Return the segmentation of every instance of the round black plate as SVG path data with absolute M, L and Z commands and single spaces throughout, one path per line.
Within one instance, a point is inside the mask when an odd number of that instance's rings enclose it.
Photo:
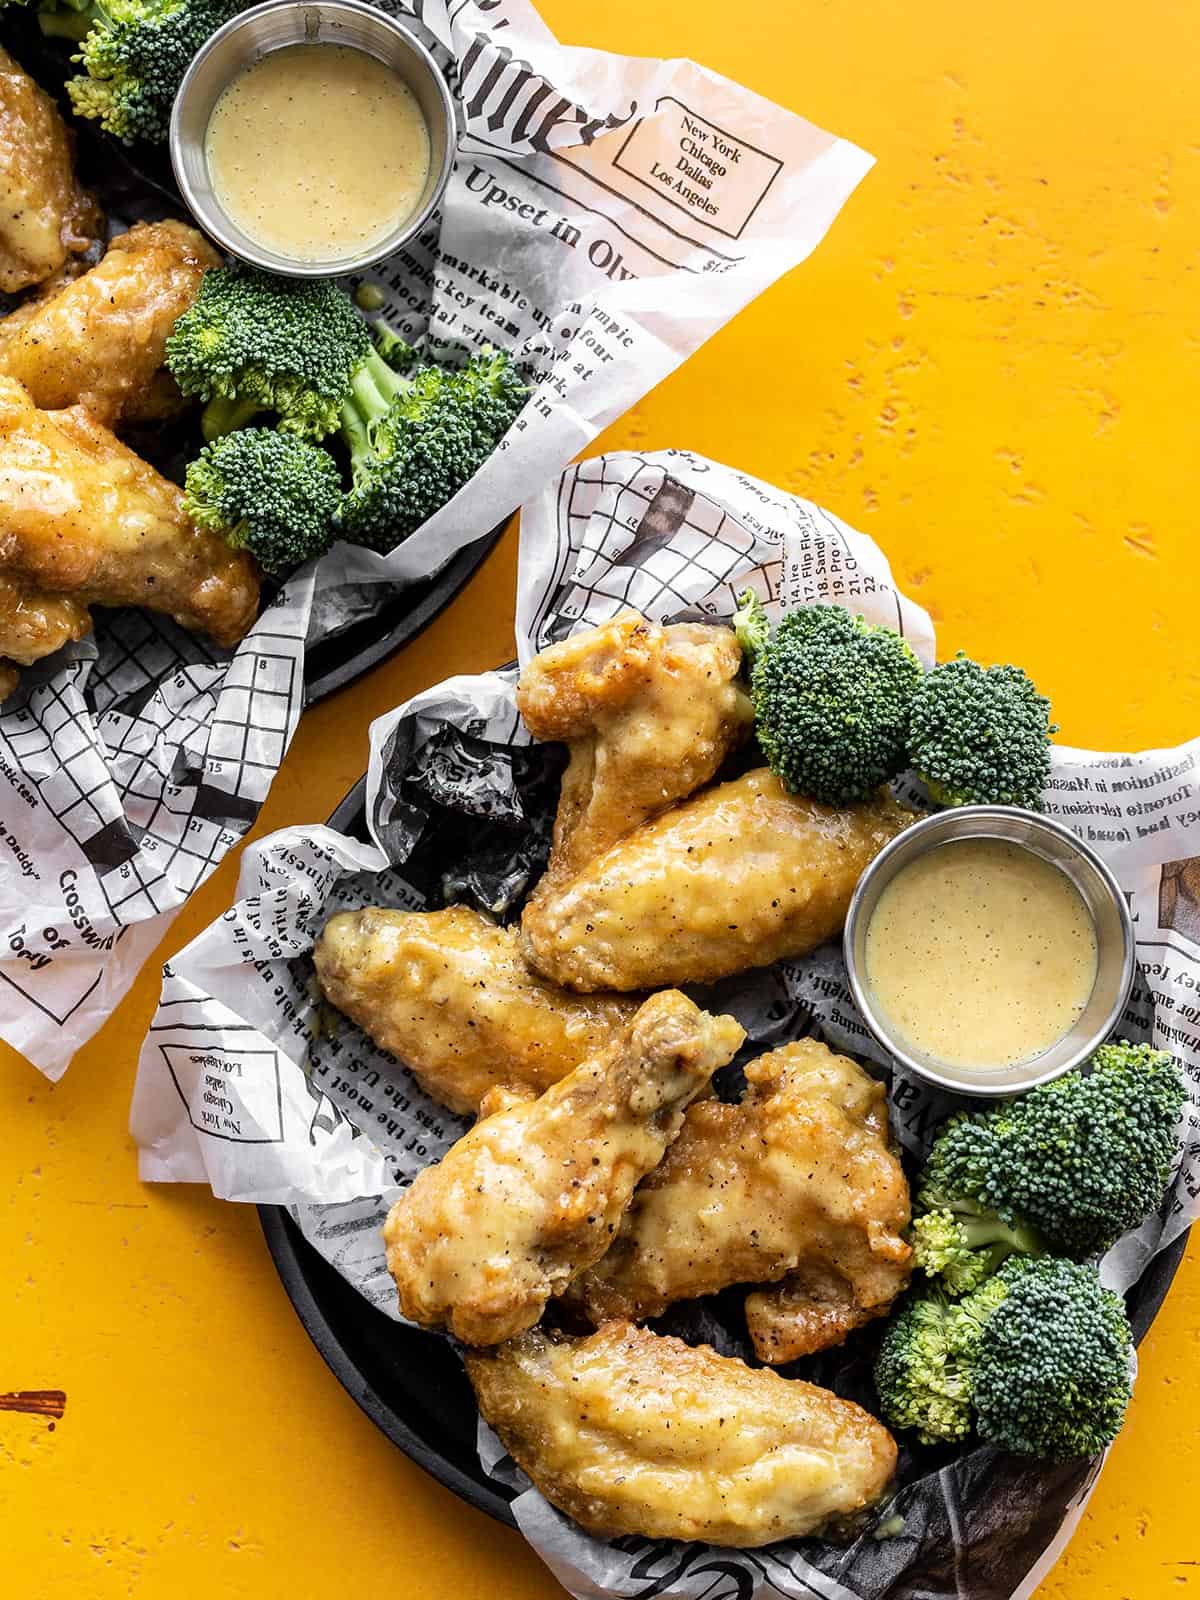
M 350 683 L 408 643 L 427 627 L 443 610 L 472 577 L 504 532 L 507 523 L 501 523 L 484 537 L 460 551 L 436 576 L 425 582 L 391 591 L 378 610 L 342 633 L 307 646 L 305 660 L 305 702 L 308 706 Z
M 259 1206 L 259 1214 L 269 1250 L 290 1300 L 319 1353 L 350 1395 L 378 1427 L 416 1463 L 467 1502 L 509 1526 L 515 1526 L 508 1491 L 484 1475 L 476 1450 L 477 1408 L 459 1356 L 445 1339 L 396 1323 L 368 1303 L 309 1245 L 283 1207 Z M 364 776 L 330 817 L 328 825 L 351 837 L 367 841 Z
M 97 195 L 107 215 L 128 223 L 138 219 L 157 220 L 170 216 L 192 220 L 175 183 L 166 149 L 150 146 L 129 147 L 103 133 L 96 124 L 71 116 L 62 87 L 65 79 L 80 70 L 69 62 L 74 46 L 42 37 L 33 13 L 6 14 L 0 40 L 45 89 L 57 95 L 77 141 L 77 165 L 82 181 Z M 382 586 L 379 610 L 342 633 L 308 647 L 305 663 L 306 704 L 312 704 L 348 684 L 414 639 L 448 604 L 473 575 L 503 532 L 503 523 L 461 551 L 434 578 L 398 589 Z M 159 469 L 181 481 L 182 466 L 194 453 L 197 441 L 189 427 L 186 440 L 139 437 L 134 445 L 153 457 Z
M 283 1207 L 258 1207 L 266 1240 L 281 1280 L 304 1327 L 331 1370 L 366 1414 L 413 1460 L 460 1497 L 505 1524 L 514 1525 L 509 1492 L 485 1475 L 475 1452 L 477 1408 L 458 1356 L 445 1340 L 396 1323 L 371 1306 L 307 1243 Z M 1127 1299 L 1136 1340 L 1140 1343 L 1158 1312 L 1182 1260 L 1187 1242 L 1186 1233 L 1156 1257 Z M 367 841 L 364 776 L 328 820 L 331 826 L 351 837 Z
M 279 1276 L 304 1327 L 326 1364 L 366 1415 L 420 1467 L 467 1502 L 508 1526 L 515 1526 L 508 1491 L 485 1476 L 476 1451 L 477 1409 L 461 1361 L 447 1341 L 395 1322 L 370 1305 L 305 1240 L 283 1207 L 259 1206 L 262 1227 Z

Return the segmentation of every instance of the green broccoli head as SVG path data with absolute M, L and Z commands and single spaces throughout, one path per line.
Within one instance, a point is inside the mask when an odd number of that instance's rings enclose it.
M 767 646 L 770 635 L 770 624 L 762 601 L 752 589 L 747 589 L 738 597 L 738 607 L 733 616 L 733 629 L 747 666 L 751 666 L 756 656 Z
M 83 39 L 75 59 L 87 71 L 66 84 L 73 108 L 79 115 L 99 121 L 105 130 L 128 144 L 137 140 L 163 142 L 167 138 L 173 98 L 192 59 L 211 34 L 243 9 L 248 0 L 96 0 L 85 8 L 53 6 L 41 19 L 44 31 Z
M 940 1129 L 919 1182 L 915 1207 L 914 1246 L 917 1264 L 958 1293 L 987 1267 L 972 1260 L 974 1252 L 1038 1254 L 1046 1250 L 1081 1259 L 1099 1253 L 1161 1204 L 1177 1149 L 1177 1126 L 1187 1091 L 1179 1067 L 1169 1054 L 1144 1045 L 1115 1042 L 1101 1047 L 1085 1067 L 983 1112 L 956 1114 Z
M 339 513 L 341 532 L 349 540 L 383 552 L 391 550 L 451 499 L 492 453 L 522 407 L 528 391 L 510 356 L 490 349 L 477 354 L 461 369 L 403 363 L 407 370 L 398 373 L 377 349 L 355 372 L 351 401 L 343 408 L 341 433 L 351 453 L 352 484 Z
M 358 368 L 372 351 L 370 334 L 349 297 L 331 280 L 284 280 L 250 267 L 221 267 L 205 273 L 196 302 L 178 319 L 166 345 L 166 362 L 182 392 L 208 401 L 203 421 L 205 438 L 214 439 L 265 411 L 275 412 L 283 429 L 316 440 L 336 429 Z
M 988 1317 L 980 1338 L 971 1385 L 977 1430 L 983 1441 L 1013 1453 L 1062 1460 L 1097 1454 L 1109 1445 L 1121 1429 L 1132 1392 L 1132 1334 L 1121 1298 L 1103 1287 L 1094 1268 L 1062 1260 L 1015 1257 L 1002 1268 L 996 1280 L 1007 1291 Z
M 283 574 L 325 551 L 333 541 L 335 518 L 341 496 L 340 476 L 332 458 L 322 447 L 283 432 L 259 428 L 241 429 L 205 446 L 187 470 L 184 507 L 197 522 L 222 533 L 231 545 L 248 549 L 268 573 Z
M 928 1444 L 960 1442 L 971 1432 L 969 1373 L 961 1364 L 956 1346 L 957 1329 L 951 1305 L 935 1295 L 912 1298 L 891 1317 L 876 1360 L 874 1375 L 883 1414 L 892 1427 L 915 1431 L 921 1442 Z
M 1014 1256 L 975 1291 L 954 1303 L 933 1292 L 909 1300 L 891 1319 L 876 1362 L 875 1379 L 884 1416 L 894 1427 L 914 1430 L 922 1443 L 954 1443 L 965 1439 L 974 1426 L 981 1440 L 1014 1453 L 1064 1459 L 1097 1453 L 1108 1445 L 1120 1429 L 1131 1392 L 1131 1333 L 1120 1298 L 1102 1288 L 1095 1269 L 1059 1259 Z
M 1178 1148 L 1177 1125 L 1188 1093 L 1179 1066 L 1169 1052 L 1116 1040 L 1096 1051 L 1084 1071 L 1067 1074 L 992 1112 L 996 1159 L 987 1174 L 988 1192 L 1010 1217 L 1022 1216 L 1042 1232 L 1054 1250 L 1078 1258 L 1106 1250 L 1122 1233 L 1136 1226 L 1161 1204 Z
M 910 760 L 935 800 L 942 805 L 1003 804 L 1038 810 L 1050 774 L 1049 738 L 1058 728 L 1048 721 L 1049 703 L 1020 668 L 1008 664 L 983 668 L 960 652 L 955 659 L 932 668 L 918 686 L 909 706 L 908 745 Z
M 864 799 L 905 766 L 905 736 L 909 703 L 922 675 L 920 665 L 910 646 L 893 630 L 871 625 L 837 605 L 807 605 L 788 611 L 754 661 L 751 679 L 757 738 L 770 767 L 788 788 L 835 807 Z

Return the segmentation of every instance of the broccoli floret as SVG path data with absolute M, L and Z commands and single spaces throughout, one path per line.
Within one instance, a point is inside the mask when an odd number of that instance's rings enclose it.
M 376 353 L 396 372 L 407 373 L 419 365 L 418 353 L 415 348 L 402 338 L 381 318 L 377 318 L 371 323 L 372 339 Z
M 961 1327 L 948 1300 L 933 1294 L 910 1299 L 891 1319 L 875 1363 L 875 1380 L 885 1418 L 896 1428 L 913 1429 L 924 1444 L 951 1443 L 967 1438 L 972 1426 L 968 1380 L 961 1367 L 957 1341 Z
M 166 345 L 166 363 L 183 392 L 207 401 L 201 424 L 206 438 L 212 441 L 267 410 L 277 414 L 281 428 L 315 440 L 337 429 L 355 372 L 372 350 L 369 331 L 347 295 L 330 280 L 285 280 L 254 269 L 240 266 L 212 269 L 204 275 L 197 301 L 178 319 Z
M 281 431 L 247 427 L 207 445 L 187 469 L 184 507 L 198 523 L 222 533 L 231 545 L 248 549 L 268 573 L 283 573 L 324 552 L 334 540 L 334 520 L 341 496 L 340 475 L 332 458 L 322 447 Z
M 770 625 L 762 601 L 753 590 L 747 589 L 738 597 L 738 607 L 733 616 L 733 628 L 738 643 L 742 649 L 744 662 L 748 667 L 752 665 L 755 658 L 767 645 L 770 634 Z
M 966 1438 L 973 1423 L 981 1440 L 1015 1453 L 1063 1460 L 1097 1453 L 1109 1444 L 1121 1428 L 1131 1391 L 1131 1334 L 1121 1299 L 1103 1288 L 1094 1268 L 1058 1259 L 1014 1256 L 979 1288 L 957 1303 L 933 1293 L 912 1299 L 892 1319 L 876 1361 L 875 1379 L 885 1417 L 895 1427 L 913 1429 L 924 1443 L 954 1443 Z
M 1049 741 L 1057 726 L 1049 722 L 1049 703 L 1019 666 L 999 665 L 983 668 L 960 652 L 954 659 L 934 667 L 920 682 L 909 707 L 908 745 L 911 762 L 939 805 L 1004 804 L 1039 810 L 1050 772 Z
M 1063 1460 L 1100 1453 L 1120 1432 L 1131 1395 L 1131 1331 L 1121 1298 L 1103 1287 L 1094 1268 L 1056 1259 L 1032 1261 L 1017 1256 L 1002 1268 L 998 1278 L 1009 1290 L 987 1321 L 979 1343 L 972 1385 L 977 1432 L 984 1441 L 1014 1453 Z
M 1161 1204 L 1177 1148 L 1176 1128 L 1187 1094 L 1181 1071 L 1171 1055 L 1148 1046 L 1116 1042 L 1101 1047 L 1085 1067 L 986 1111 L 954 1115 L 939 1132 L 917 1188 L 913 1240 L 917 1264 L 955 1293 L 974 1286 L 1007 1254 L 1052 1251 L 1080 1259 L 1099 1253 Z
M 861 800 L 903 769 L 908 705 L 921 676 L 920 664 L 910 646 L 893 630 L 869 624 L 836 605 L 807 605 L 788 611 L 754 661 L 750 680 L 757 736 L 770 767 L 789 789 L 835 806 Z
M 87 74 L 74 77 L 66 85 L 74 109 L 79 115 L 99 121 L 106 131 L 128 143 L 138 140 L 164 142 L 168 135 L 172 102 L 189 64 L 210 35 L 244 8 L 250 0 L 53 0 L 41 7 L 40 26 L 45 34 L 82 41 L 80 51 L 71 59 L 83 65 Z
M 470 479 L 496 447 L 522 407 L 528 390 L 508 355 L 490 348 L 474 356 L 462 370 L 415 364 L 384 339 L 382 352 L 377 349 L 362 362 L 354 375 L 351 400 L 343 407 L 341 434 L 351 453 L 352 485 L 341 507 L 340 524 L 344 538 L 383 552 L 389 551 L 438 510 Z

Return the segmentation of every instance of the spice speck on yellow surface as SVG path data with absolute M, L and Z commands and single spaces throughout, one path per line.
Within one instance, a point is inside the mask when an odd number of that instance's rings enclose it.
M 1146 0 L 1133 12 L 1108 0 L 1010 0 L 1005 6 L 890 0 L 542 0 L 546 21 L 566 41 L 650 56 L 688 55 L 866 147 L 879 161 L 811 261 L 777 285 L 598 441 L 597 448 L 688 446 L 819 500 L 883 544 L 900 583 L 935 615 L 941 651 L 1018 661 L 1052 697 L 1064 742 L 1117 749 L 1174 743 L 1200 732 L 1197 395 L 1200 391 L 1200 141 L 1195 107 L 1200 11 L 1194 0 Z M 137 1054 L 158 993 L 154 963 L 56 1088 L 11 1052 L 0 1051 L 0 1275 L 5 1289 L 0 1395 L 63 1391 L 65 1412 L 0 1403 L 0 1590 L 25 1600 L 287 1600 L 374 1592 L 418 1600 L 543 1600 L 561 1591 L 521 1539 L 456 1501 L 381 1437 L 332 1378 L 300 1328 L 272 1271 L 252 1208 L 219 1204 L 199 1189 L 142 1188 L 125 1126 Z M 1142 1350 L 1133 1412 L 1065 1558 L 1041 1584 L 1038 1600 L 1148 1600 L 1200 1591 L 1200 1542 L 1192 1490 L 1200 1470 L 1200 1269 L 1192 1253 Z M 477 671 L 511 657 L 516 538 L 512 530 L 466 591 L 413 647 L 306 717 L 254 833 L 325 816 L 366 768 L 368 721 L 447 673 Z M 169 956 L 230 902 L 237 870 L 230 859 L 182 912 L 158 954 Z

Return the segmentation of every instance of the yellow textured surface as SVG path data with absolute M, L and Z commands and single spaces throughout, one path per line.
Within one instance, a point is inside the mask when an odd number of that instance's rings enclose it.
M 880 161 L 815 258 L 758 302 L 605 437 L 607 446 L 686 444 L 817 498 L 882 541 L 902 582 L 934 612 L 943 648 L 1021 661 L 1053 696 L 1065 741 L 1115 748 L 1174 742 L 1200 731 L 1200 563 L 1195 556 L 1196 400 L 1200 387 L 1200 130 L 1194 106 L 1200 11 L 1194 0 L 1009 0 L 1004 6 L 948 0 L 545 0 L 547 21 L 567 40 L 649 55 L 688 54 L 865 145 Z M 125 1125 L 136 1054 L 158 990 L 154 965 L 57 1089 L 11 1054 L 0 1073 L 0 1276 L 4 1289 L 0 1389 L 62 1387 L 69 1402 L 59 1425 L 0 1411 L 0 1591 L 29 1600 L 228 1596 L 266 1600 L 376 1591 L 416 1600 L 527 1600 L 560 1592 L 521 1541 L 455 1501 L 387 1444 L 336 1385 L 303 1335 L 268 1264 L 254 1213 L 190 1191 L 140 1188 Z M 1132 1416 L 1069 1552 L 1039 1592 L 1043 1600 L 1150 1600 L 1200 1589 L 1200 1545 L 1191 1489 L 1200 1466 L 1200 1270 L 1192 1255 L 1144 1348 Z M 515 547 L 511 533 L 468 590 L 413 648 L 305 719 L 256 832 L 326 815 L 364 768 L 369 720 L 447 672 L 479 670 L 510 656 Z M 236 874 L 230 861 L 179 917 L 160 955 L 179 947 L 228 902 Z

